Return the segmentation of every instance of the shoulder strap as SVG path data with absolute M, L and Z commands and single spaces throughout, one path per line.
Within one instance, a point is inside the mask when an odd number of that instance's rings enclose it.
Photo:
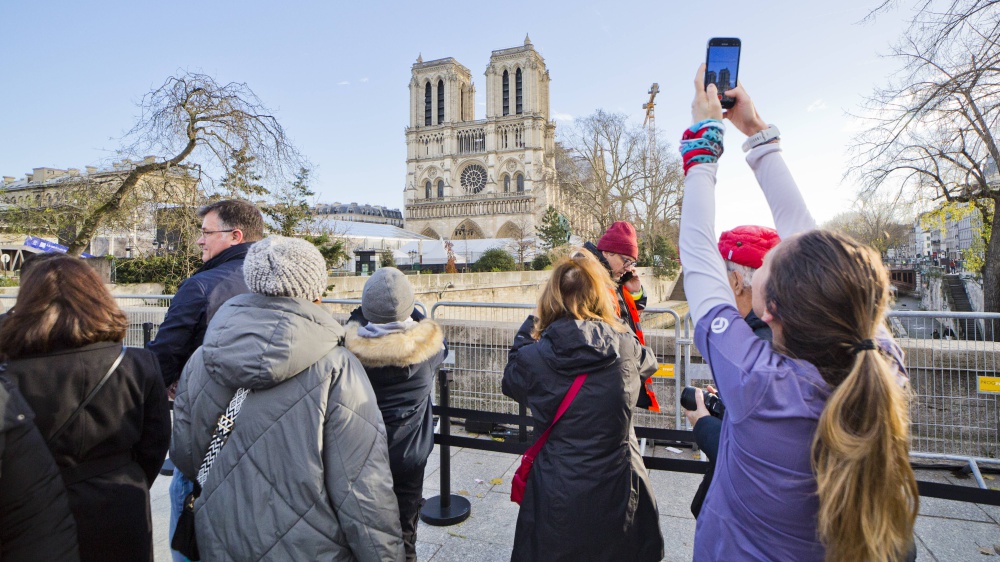
M 196 478 L 199 486 L 203 486 L 208 476 L 211 466 L 233 429 L 235 420 L 241 410 L 242 404 L 249 392 L 248 388 L 238 388 L 224 413 L 220 416 L 207 452 Z
M 52 444 L 71 424 L 82 412 L 85 408 L 93 399 L 109 379 L 112 374 L 121 363 L 126 353 L 126 348 L 123 343 L 121 351 L 113 363 L 110 368 L 97 385 L 85 398 L 78 407 L 54 433 L 49 438 L 46 443 L 50 448 Z
M 525 457 L 534 458 L 545 443 L 552 429 L 572 402 L 579 391 L 588 375 L 582 374 L 577 376 L 558 407 L 557 412 L 550 425 L 525 454 Z

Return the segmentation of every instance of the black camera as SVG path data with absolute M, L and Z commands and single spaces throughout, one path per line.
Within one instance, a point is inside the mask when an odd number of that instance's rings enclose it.
M 716 395 L 694 387 L 688 386 L 683 389 L 681 396 L 681 404 L 684 409 L 691 411 L 697 410 L 695 394 L 699 390 L 703 393 L 705 406 L 712 416 L 721 419 L 725 411 L 725 407 L 720 398 Z

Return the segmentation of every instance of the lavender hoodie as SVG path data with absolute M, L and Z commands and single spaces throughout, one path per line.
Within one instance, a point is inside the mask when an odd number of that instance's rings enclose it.
M 831 390 L 812 364 L 777 353 L 767 341 L 757 338 L 738 312 L 728 285 L 724 264 L 716 248 L 714 227 L 716 163 L 693 166 L 687 175 L 680 233 L 680 251 L 685 270 L 685 289 L 696 325 L 695 344 L 710 365 L 727 410 L 723 423 L 715 475 L 697 522 L 693 560 L 824 560 L 825 550 L 817 536 L 818 497 L 810 462 L 810 448 L 817 424 Z M 772 144 L 753 149 L 746 157 L 769 203 L 778 232 L 783 239 L 799 232 L 815 228 L 815 224 L 780 154 L 780 145 Z M 905 382 L 901 352 L 885 331 L 880 333 L 880 344 L 895 360 Z

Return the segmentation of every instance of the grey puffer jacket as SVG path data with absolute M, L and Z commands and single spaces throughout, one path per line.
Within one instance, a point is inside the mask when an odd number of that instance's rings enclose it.
M 199 547 L 203 560 L 262 560 L 387 561 L 403 559 L 400 524 L 389 466 L 385 429 L 371 386 L 359 361 L 341 345 L 345 332 L 323 308 L 301 299 L 244 294 L 227 301 L 211 321 L 204 343 L 186 365 L 177 391 L 171 458 L 184 475 L 194 480 L 206 453 L 219 415 L 224 411 L 238 387 L 250 388 L 232 433 L 216 459 L 195 509 Z

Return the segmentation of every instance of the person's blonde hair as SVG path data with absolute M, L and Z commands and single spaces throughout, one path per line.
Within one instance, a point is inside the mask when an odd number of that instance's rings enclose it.
M 812 464 L 816 477 L 819 500 L 818 531 L 829 561 L 892 561 L 901 559 L 911 547 L 920 494 L 909 461 L 910 434 L 907 391 L 898 384 L 895 369 L 872 342 L 884 320 L 890 297 L 888 274 L 877 252 L 845 236 L 816 229 L 783 242 L 771 257 L 770 275 L 764 288 L 768 310 L 781 322 L 782 336 L 779 349 L 791 356 L 811 362 L 833 389 L 822 412 L 812 444 Z
M 615 311 L 614 288 L 606 269 L 586 250 L 575 249 L 567 256 L 557 261 L 538 301 L 538 314 L 532 334 L 535 339 L 540 338 L 542 332 L 555 321 L 561 318 L 569 318 L 579 320 L 595 320 L 607 322 L 615 331 L 622 331 L 626 329 Z

